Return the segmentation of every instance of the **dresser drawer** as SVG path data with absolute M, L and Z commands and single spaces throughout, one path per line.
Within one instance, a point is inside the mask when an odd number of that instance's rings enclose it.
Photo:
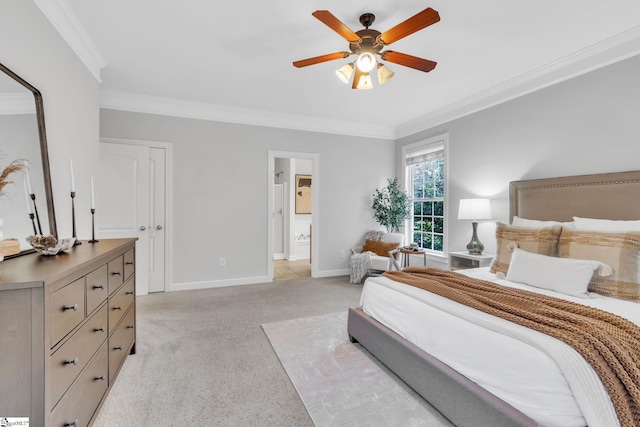
M 83 277 L 56 291 L 51 294 L 51 345 L 52 347 L 57 343 L 85 318 L 85 278 Z
M 105 304 L 100 310 L 95 313 L 83 326 L 52 355 L 50 360 L 51 372 L 51 408 L 55 405 L 70 385 L 87 364 L 96 351 L 107 337 L 107 307 Z
M 120 320 L 134 300 L 135 282 L 132 277 L 128 282 L 119 289 L 116 294 L 113 295 L 109 301 L 108 305 L 109 311 L 109 334 L 111 334 Z
M 132 305 L 122 321 L 114 332 L 109 338 L 109 379 L 111 383 L 128 353 L 135 339 L 135 304 Z
M 108 263 L 108 289 L 110 295 L 120 287 L 124 281 L 124 271 L 123 254 Z
M 131 249 L 124 254 L 124 280 L 127 280 L 135 271 L 135 249 Z
M 108 387 L 108 348 L 106 342 L 100 349 L 89 365 L 76 381 L 51 413 L 51 427 L 60 427 L 72 425 L 78 427 L 84 427 L 88 425 Z
M 86 276 L 86 293 L 87 315 L 93 312 L 101 303 L 107 299 L 108 295 L 108 268 L 106 264 L 105 265 L 93 271 Z

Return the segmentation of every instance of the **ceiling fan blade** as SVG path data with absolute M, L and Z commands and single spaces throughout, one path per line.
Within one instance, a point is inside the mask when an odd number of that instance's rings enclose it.
M 336 32 L 349 42 L 352 43 L 356 42 L 361 41 L 360 37 L 330 12 L 326 10 L 318 10 L 312 13 L 312 15 Z
M 432 70 L 437 66 L 437 62 L 432 61 L 413 56 L 398 52 L 392 51 L 385 51 L 380 53 L 381 59 L 386 61 L 405 66 L 419 70 L 424 72 L 428 72 Z
M 416 32 L 439 21 L 440 19 L 438 12 L 431 8 L 427 8 L 388 30 L 382 33 L 378 38 L 386 45 L 390 44 Z
M 333 60 L 346 58 L 352 53 L 344 51 L 342 52 L 337 52 L 323 55 L 311 58 L 295 61 L 293 63 L 294 66 L 298 68 L 304 67 L 316 64 Z
M 354 74 L 352 86 L 352 89 L 356 89 L 359 83 L 361 77 L 363 73 L 360 70 L 356 65 L 354 68 Z

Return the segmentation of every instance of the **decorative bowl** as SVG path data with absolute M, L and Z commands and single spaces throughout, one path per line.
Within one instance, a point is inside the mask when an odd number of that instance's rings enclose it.
M 69 238 L 57 239 L 53 236 L 46 236 L 34 235 L 26 237 L 28 242 L 38 253 L 43 255 L 52 256 L 69 249 L 74 245 L 76 238 L 73 237 Z

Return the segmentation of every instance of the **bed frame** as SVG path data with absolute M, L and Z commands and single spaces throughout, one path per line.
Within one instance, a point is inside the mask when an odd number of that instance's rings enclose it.
M 348 330 L 350 341 L 359 343 L 457 426 L 491 426 L 496 427 L 519 426 L 538 426 L 535 421 L 470 380 L 367 315 L 359 308 L 349 308 Z M 516 181 L 510 183 L 510 218 L 516 215 L 527 219 L 571 221 L 573 216 L 622 220 L 640 220 L 640 171 Z

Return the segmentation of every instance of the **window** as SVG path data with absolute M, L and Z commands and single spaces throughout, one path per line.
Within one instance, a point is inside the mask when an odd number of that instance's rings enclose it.
M 435 253 L 445 253 L 445 213 L 446 208 L 445 199 L 446 188 L 445 161 L 445 140 L 442 136 L 410 147 L 405 151 L 405 156 L 407 183 L 407 191 L 411 204 L 411 212 L 409 221 L 410 241 L 415 242 L 420 246 Z

